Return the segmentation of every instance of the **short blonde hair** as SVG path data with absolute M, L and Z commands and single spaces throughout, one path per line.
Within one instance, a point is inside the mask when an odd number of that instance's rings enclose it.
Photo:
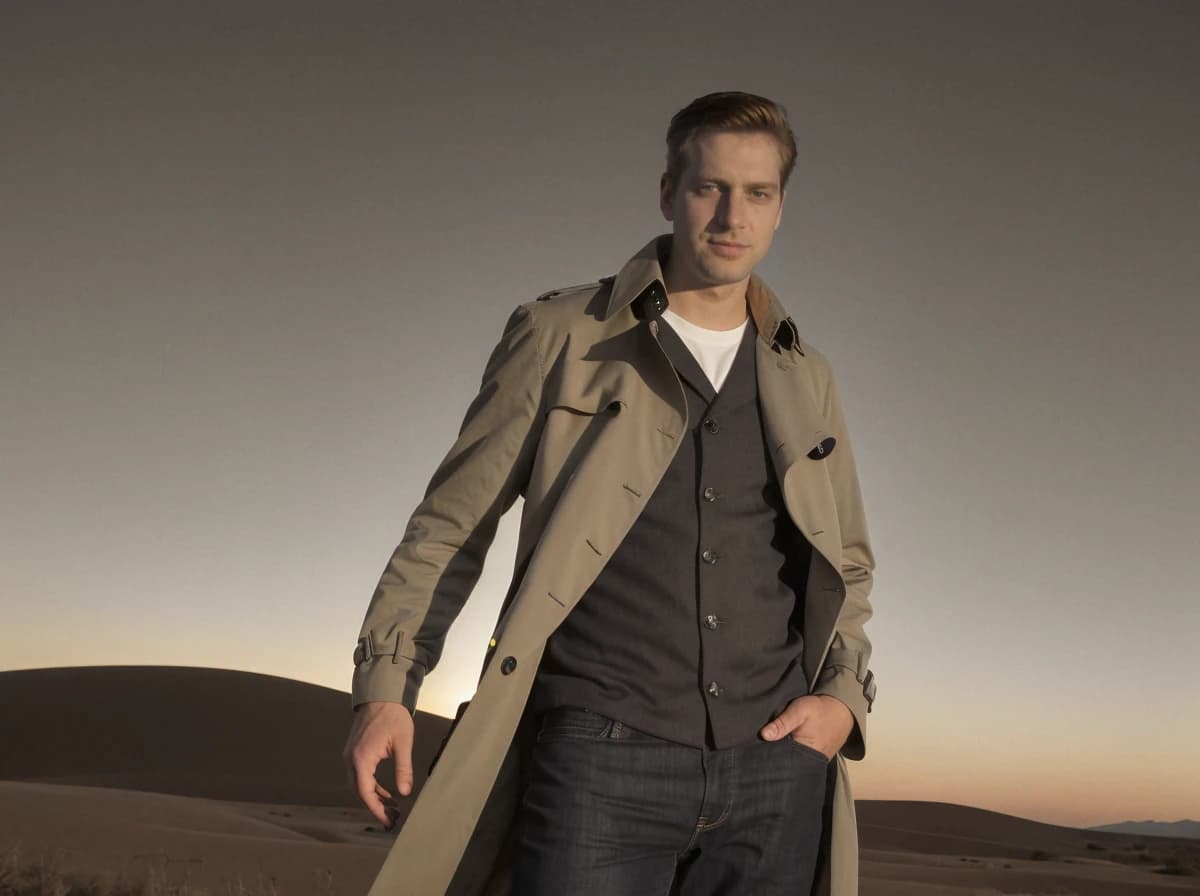
M 797 153 L 795 139 L 783 106 L 762 96 L 735 91 L 711 93 L 696 99 L 672 116 L 666 137 L 667 147 L 665 176 L 669 193 L 673 194 L 688 163 L 691 144 L 702 134 L 713 131 L 764 132 L 775 138 L 781 155 L 780 188 L 785 188 L 795 164 Z

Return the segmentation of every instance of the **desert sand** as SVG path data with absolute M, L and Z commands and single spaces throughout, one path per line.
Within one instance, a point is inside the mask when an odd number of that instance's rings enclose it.
M 0 893 L 64 892 L 63 881 L 95 879 L 97 894 L 130 892 L 121 884 L 146 884 L 153 894 L 365 894 L 395 834 L 382 831 L 353 794 L 339 758 L 351 717 L 348 693 L 259 674 L 202 668 L 113 666 L 0 672 Z M 968 806 L 931 802 L 858 800 L 863 896 L 965 896 L 969 894 L 1055 894 L 1059 896 L 1153 896 L 1200 892 L 1200 841 L 1063 828 Z M 418 712 L 417 785 L 449 726 L 448 720 Z M 390 764 L 378 777 L 389 788 Z

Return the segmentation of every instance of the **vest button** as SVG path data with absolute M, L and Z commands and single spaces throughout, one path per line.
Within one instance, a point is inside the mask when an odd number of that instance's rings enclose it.
M 517 665 L 517 662 L 514 657 L 510 656 L 504 658 L 501 663 L 500 670 L 502 675 L 509 675 L 514 671 Z
M 703 422 L 704 428 L 709 432 L 715 434 L 719 432 L 720 428 L 719 423 L 714 418 L 708 417 Z
M 711 630 L 716 630 L 721 621 L 717 615 L 710 614 L 704 617 L 704 625 Z
M 715 681 L 709 683 L 707 689 L 708 693 L 715 698 L 720 696 L 724 689 Z
M 706 549 L 700 554 L 703 561 L 711 565 L 715 565 L 718 562 L 719 556 L 716 552 L 710 549 Z
M 705 501 L 714 502 L 718 496 L 717 492 L 712 486 L 704 488 L 702 494 Z

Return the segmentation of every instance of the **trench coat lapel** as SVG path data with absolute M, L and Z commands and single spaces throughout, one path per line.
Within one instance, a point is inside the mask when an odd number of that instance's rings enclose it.
M 757 372 L 764 431 L 789 513 L 797 527 L 835 570 L 840 566 L 840 536 L 836 529 L 835 505 L 821 461 L 829 451 L 830 427 L 817 405 L 811 380 L 803 359 L 774 353 L 760 341 L 757 356 Z
M 574 466 L 537 539 L 519 589 L 500 625 L 516 648 L 534 653 L 559 626 L 589 588 L 642 511 L 685 437 L 688 414 L 686 397 L 673 365 L 657 344 L 650 321 L 637 321 L 628 309 L 620 311 L 628 320 L 615 321 L 613 342 L 619 341 L 623 349 L 604 378 L 606 384 L 595 403 L 592 425 L 598 429 L 586 451 Z

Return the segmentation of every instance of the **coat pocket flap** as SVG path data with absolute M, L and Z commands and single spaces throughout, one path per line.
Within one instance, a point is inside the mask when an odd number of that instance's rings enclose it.
M 569 399 L 561 400 L 547 407 L 547 413 L 557 410 L 561 410 L 581 416 L 592 416 L 603 414 L 616 415 L 627 405 L 624 400 L 612 396 L 606 395 L 596 398 L 581 397 L 577 399 Z

